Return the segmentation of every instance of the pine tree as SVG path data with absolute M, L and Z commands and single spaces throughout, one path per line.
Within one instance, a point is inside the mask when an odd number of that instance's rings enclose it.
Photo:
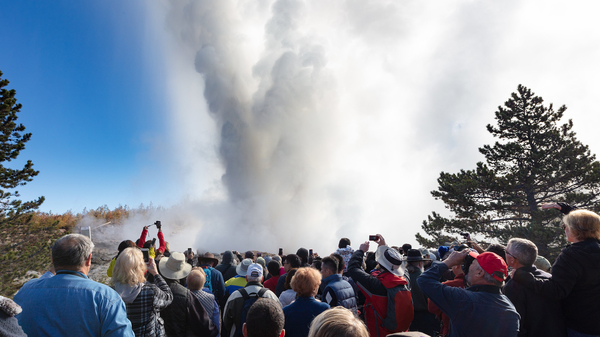
M 454 174 L 441 172 L 438 182 L 438 189 L 431 192 L 435 199 L 441 199 L 453 214 L 447 219 L 434 211 L 423 224 L 422 228 L 432 239 L 417 234 L 417 242 L 432 247 L 457 240 L 457 233 L 467 232 L 505 244 L 511 237 L 519 237 L 531 240 L 538 246 L 539 254 L 551 258 L 555 257 L 566 242 L 560 226 L 560 213 L 556 210 L 540 210 L 540 204 L 555 202 L 566 202 L 595 211 L 599 210 L 600 186 L 600 164 L 587 146 L 577 140 L 571 120 L 564 124 L 558 125 L 566 109 L 564 105 L 555 111 L 552 104 L 544 107 L 543 99 L 520 84 L 516 93 L 495 112 L 496 126 L 487 125 L 487 131 L 500 140 L 492 146 L 486 145 L 478 149 L 485 157 L 485 162 L 478 162 L 474 170 L 463 170 Z
M 40 197 L 36 200 L 24 202 L 18 199 L 19 193 L 15 188 L 22 186 L 31 181 L 40 172 L 33 169 L 33 163 L 29 159 L 22 169 L 8 168 L 6 164 L 17 158 L 21 151 L 25 149 L 25 145 L 31 138 L 31 133 L 24 133 L 25 127 L 21 124 L 16 123 L 22 105 L 18 103 L 15 97 L 16 93 L 14 89 L 9 90 L 5 88 L 9 83 L 8 79 L 2 79 L 2 73 L 0 70 L 0 221 L 5 222 L 36 209 L 44 202 L 44 196 Z

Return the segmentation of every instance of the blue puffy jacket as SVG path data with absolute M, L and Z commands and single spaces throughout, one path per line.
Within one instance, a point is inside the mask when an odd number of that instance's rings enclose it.
M 323 288 L 323 292 L 321 296 L 322 301 L 330 305 L 330 307 L 338 306 L 342 306 L 356 313 L 357 309 L 356 295 L 353 288 L 350 283 L 342 279 L 342 275 L 338 274 L 333 274 L 322 280 Z

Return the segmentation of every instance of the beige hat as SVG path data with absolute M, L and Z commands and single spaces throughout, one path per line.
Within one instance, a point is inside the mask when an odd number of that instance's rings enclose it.
M 241 263 L 237 265 L 236 270 L 237 274 L 241 276 L 246 276 L 248 269 L 249 266 L 253 263 L 251 259 L 248 258 L 243 260 L 242 261 Z
M 166 278 L 176 280 L 181 279 L 185 277 L 191 272 L 192 266 L 186 262 L 185 254 L 178 252 L 171 252 L 171 256 L 161 258 L 159 265 L 159 270 L 161 275 Z

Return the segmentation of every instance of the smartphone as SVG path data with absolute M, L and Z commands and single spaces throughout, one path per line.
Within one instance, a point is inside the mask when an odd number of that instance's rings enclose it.
M 192 248 L 188 248 L 188 255 L 191 255 L 192 251 Z
M 149 262 L 149 249 L 147 248 L 141 248 L 142 253 L 144 258 L 144 262 L 147 263 Z
M 283 256 L 283 248 L 279 248 L 278 256 L 279 254 L 279 256 Z
M 309 249 L 309 255 L 313 255 L 313 249 Z
M 369 235 L 369 241 L 377 241 L 377 235 Z

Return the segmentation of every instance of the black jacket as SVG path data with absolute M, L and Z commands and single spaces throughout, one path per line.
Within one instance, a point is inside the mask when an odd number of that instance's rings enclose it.
M 276 290 L 275 293 L 278 298 L 285 289 L 285 281 L 287 276 L 287 272 L 279 276 L 279 278 L 276 286 Z
M 511 301 L 521 316 L 519 337 L 529 336 L 530 337 L 542 336 L 549 337 L 566 337 L 567 333 L 561 301 L 554 299 L 550 299 L 540 295 L 518 283 L 511 279 L 507 281 L 502 291 Z M 531 273 L 538 279 L 550 279 L 552 275 L 536 268 L 535 266 L 519 268 L 525 271 Z
M 387 296 L 387 290 L 378 278 L 366 272 L 362 269 L 362 265 L 364 253 L 361 249 L 355 251 L 350 259 L 346 273 L 355 283 L 359 283 L 372 293 L 376 295 L 383 296 Z
M 215 269 L 217 269 L 223 276 L 223 278 L 224 282 L 237 275 L 235 262 L 233 253 L 230 251 L 226 251 L 223 256 L 222 263 L 216 266 Z
M 554 299 L 563 299 L 563 308 L 566 319 L 566 326 L 571 329 L 585 334 L 600 335 L 600 240 L 589 239 L 575 243 L 564 249 L 558 257 L 552 268 L 552 279 L 536 279 L 531 273 L 518 269 L 514 275 L 514 280 L 522 284 L 527 288 L 532 289 L 546 297 Z
M 200 336 L 213 337 L 218 335 L 219 331 L 209 318 L 207 313 L 198 298 L 191 294 L 191 292 L 177 281 L 166 279 L 170 289 L 173 294 L 173 302 L 160 313 L 164 321 L 166 334 L 170 337 L 179 337 Z

